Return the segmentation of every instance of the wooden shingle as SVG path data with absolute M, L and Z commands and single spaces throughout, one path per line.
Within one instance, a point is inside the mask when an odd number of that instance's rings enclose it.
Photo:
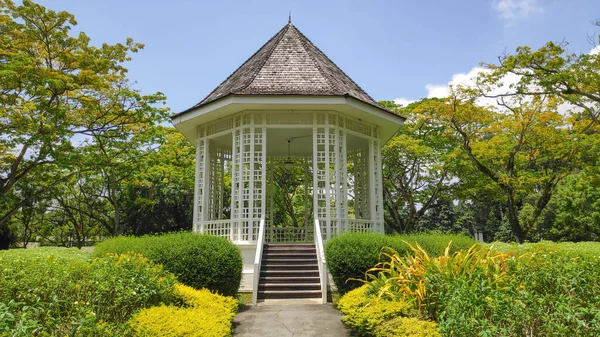
M 289 23 L 276 34 L 214 90 L 200 102 L 179 114 L 193 110 L 230 95 L 284 95 L 349 96 L 383 110 L 389 111 L 380 105 L 364 91 L 293 25 Z

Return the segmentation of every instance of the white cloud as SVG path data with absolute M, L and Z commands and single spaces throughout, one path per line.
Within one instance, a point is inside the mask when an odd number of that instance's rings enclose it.
M 593 55 L 600 54 L 600 45 L 595 47 L 589 52 L 589 55 Z
M 499 17 L 507 21 L 507 24 L 511 24 L 516 20 L 526 18 L 530 15 L 535 13 L 539 13 L 543 12 L 543 8 L 539 5 L 537 0 L 496 0 L 492 2 L 493 8 L 499 13 Z
M 427 84 L 425 87 L 427 91 L 427 97 L 432 98 L 436 97 L 439 98 L 443 98 L 448 96 L 450 92 L 450 86 L 455 87 L 459 85 L 470 87 L 475 85 L 475 79 L 480 72 L 488 71 L 486 69 L 479 67 L 473 67 L 469 72 L 465 73 L 458 73 L 453 75 L 451 80 L 447 84 L 443 85 L 437 84 Z
M 409 98 L 400 97 L 400 98 L 393 99 L 394 103 L 404 106 L 404 107 L 411 103 L 415 102 L 415 100 L 407 99 Z

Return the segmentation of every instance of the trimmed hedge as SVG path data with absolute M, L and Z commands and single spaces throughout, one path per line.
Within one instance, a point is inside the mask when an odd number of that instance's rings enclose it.
M 434 322 L 422 320 L 410 317 L 396 317 L 383 323 L 376 328 L 374 332 L 375 337 L 442 337 L 438 329 L 438 325 Z
M 187 307 L 163 306 L 146 309 L 139 312 L 132 318 L 129 324 L 138 336 L 191 337 L 216 337 L 231 336 L 231 323 L 237 311 L 237 303 L 235 299 L 214 294 L 205 289 L 199 290 L 183 285 L 176 285 L 176 294 L 182 298 L 184 303 Z
M 105 240 L 97 245 L 94 252 L 95 256 L 102 256 L 107 253 L 123 253 L 131 251 L 144 255 L 156 263 L 160 264 L 167 270 L 174 274 L 181 283 L 198 289 L 205 288 L 223 295 L 230 296 L 236 295 L 240 285 L 242 272 L 242 258 L 239 248 L 224 238 L 187 232 L 170 234 L 138 237 L 118 237 Z
M 433 234 L 415 234 L 386 236 L 374 233 L 346 233 L 329 240 L 326 245 L 325 251 L 328 267 L 338 291 L 343 294 L 362 285 L 362 282 L 348 279 L 364 279 L 366 271 L 375 266 L 378 262 L 379 255 L 383 247 L 390 247 L 394 249 L 401 255 L 413 252 L 403 241 L 413 244 L 417 241 L 431 256 L 437 256 L 443 253 L 449 242 L 452 241 L 451 252 L 467 249 L 475 243 L 474 239 L 461 235 Z

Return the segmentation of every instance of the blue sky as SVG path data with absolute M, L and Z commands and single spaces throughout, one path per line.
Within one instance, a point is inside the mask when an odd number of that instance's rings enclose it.
M 130 78 L 138 83 L 135 87 L 145 93 L 160 91 L 166 94 L 169 108 L 175 113 L 192 106 L 201 100 L 288 22 L 288 12 L 292 11 L 292 23 L 376 100 L 391 100 L 399 98 L 413 100 L 433 95 L 434 91 L 470 72 L 482 62 L 495 62 L 504 51 L 513 51 L 518 45 L 528 45 L 536 48 L 548 41 L 570 41 L 569 50 L 576 53 L 588 53 L 593 47 L 590 37 L 596 40 L 600 29 L 591 24 L 600 17 L 600 0 L 552 0 L 362 1 L 224 0 L 202 1 L 113 0 L 93 1 L 69 0 L 42 0 L 40 4 L 55 10 L 65 10 L 75 15 L 79 25 L 74 29 L 86 32 L 95 44 L 123 42 L 127 36 L 146 45 L 128 65 Z

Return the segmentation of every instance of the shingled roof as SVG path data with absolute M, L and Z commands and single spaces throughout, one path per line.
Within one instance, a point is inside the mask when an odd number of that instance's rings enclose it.
M 230 95 L 299 95 L 322 96 L 349 96 L 385 111 L 394 113 L 380 105 L 352 80 L 292 24 L 288 23 L 223 82 L 199 103 L 177 115 L 193 110 Z

